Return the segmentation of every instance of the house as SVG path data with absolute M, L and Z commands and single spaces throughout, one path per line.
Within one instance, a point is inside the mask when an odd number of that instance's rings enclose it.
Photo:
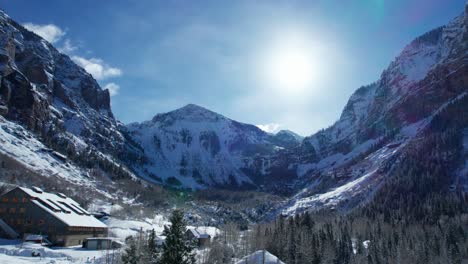
M 12 234 L 11 230 L 14 230 L 19 236 L 24 237 L 31 234 L 36 234 L 44 236 L 54 245 L 65 246 L 81 245 L 86 238 L 93 237 L 103 237 L 107 235 L 107 226 L 81 207 L 77 202 L 61 193 L 55 194 L 46 192 L 36 187 L 30 188 L 17 187 L 12 190 L 0 196 L 0 218 L 4 225 L 0 225 L 0 228 Z
M 198 248 L 203 248 L 209 246 L 211 242 L 211 235 L 204 231 L 203 229 L 199 228 L 188 228 L 185 233 L 186 239 L 195 241 L 197 244 Z
M 116 239 L 115 238 L 105 237 L 95 237 L 91 238 L 87 238 L 83 243 L 83 248 L 85 248 L 91 250 L 104 250 L 121 248 L 124 244 Z

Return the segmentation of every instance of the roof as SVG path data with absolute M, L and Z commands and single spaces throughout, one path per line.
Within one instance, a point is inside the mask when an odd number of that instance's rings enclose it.
M 206 232 L 206 231 L 201 228 L 197 227 L 189 227 L 187 230 L 187 231 L 192 233 L 196 238 L 211 238 L 211 235 Z
M 32 189 L 21 187 L 16 187 L 32 197 L 37 198 L 32 200 L 32 202 L 58 219 L 67 225 L 73 227 L 90 227 L 107 228 L 107 226 L 96 218 L 91 214 L 80 206 L 76 201 L 62 194 L 59 195 L 42 191 L 42 190 L 36 187 Z
M 249 255 L 242 258 L 242 259 L 235 263 L 236 264 L 286 264 L 277 258 L 277 257 L 265 250 L 259 250 Z

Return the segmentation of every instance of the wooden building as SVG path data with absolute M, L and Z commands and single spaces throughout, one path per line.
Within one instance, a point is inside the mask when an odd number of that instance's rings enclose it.
M 62 246 L 66 246 L 81 245 L 87 237 L 102 237 L 107 236 L 107 226 L 92 215 L 72 199 L 60 193 L 56 194 L 45 192 L 38 187 L 28 188 L 18 187 L 0 196 L 0 219 L 18 234 L 23 237 L 29 234 L 37 234 L 45 236 L 55 245 Z
M 199 248 L 204 248 L 210 246 L 212 236 L 205 232 L 200 228 L 188 228 L 185 233 L 186 239 L 190 240 L 195 241 L 195 242 Z

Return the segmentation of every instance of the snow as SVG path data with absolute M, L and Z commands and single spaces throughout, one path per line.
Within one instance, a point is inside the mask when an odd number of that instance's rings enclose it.
M 59 248 L 50 248 L 33 243 L 27 242 L 23 243 L 19 240 L 12 240 L 0 239 L 0 263 L 17 263 L 21 264 L 40 263 L 48 264 L 51 263 L 61 264 L 70 263 L 79 263 L 100 264 L 106 263 L 106 254 L 112 252 L 101 250 L 90 250 L 84 249 L 78 246 L 77 247 Z M 41 254 L 41 257 L 32 257 L 32 252 Z
M 182 186 L 197 189 L 202 188 L 208 185 L 229 183 L 232 175 L 238 183 L 252 183 L 251 179 L 239 169 L 245 164 L 244 147 L 259 144 L 269 144 L 267 140 L 269 135 L 254 126 L 236 122 L 221 115 L 195 105 L 189 105 L 168 113 L 156 115 L 152 120 L 141 123 L 134 123 L 127 126 L 134 140 L 142 146 L 149 162 L 142 167 L 136 167 L 140 175 L 146 175 L 146 179 L 150 179 L 152 174 L 165 180 L 171 177 L 175 177 L 181 182 Z M 198 181 L 191 174 L 196 171 L 202 182 Z
M 280 261 L 277 257 L 265 250 L 259 250 L 249 255 L 244 257 L 240 260 L 235 263 L 236 264 L 285 264 L 284 262 Z
M 111 217 L 103 221 L 107 224 L 109 231 L 110 235 L 118 238 L 122 240 L 129 236 L 135 236 L 142 232 L 146 232 L 154 229 L 155 233 L 159 238 L 163 238 L 162 234 L 165 226 L 169 226 L 170 222 L 161 214 L 156 214 L 153 219 L 147 218 L 143 220 L 125 219 L 119 219 Z M 187 226 L 187 229 L 195 230 L 198 233 L 204 236 L 209 235 L 212 239 L 220 234 L 220 230 L 218 228 L 211 226 Z
M 19 125 L 6 120 L 0 116 L 0 153 L 4 154 L 13 158 L 29 169 L 47 177 L 52 175 L 61 177 L 72 182 L 85 185 L 89 185 L 89 180 L 85 179 L 84 172 L 77 167 L 69 163 L 57 160 L 50 151 L 43 151 L 48 149 L 45 145 L 38 140 L 33 134 Z
M 378 139 L 371 139 L 364 142 L 353 148 L 353 150 L 346 154 L 338 153 L 331 155 L 320 160 L 319 162 L 315 163 L 299 164 L 297 167 L 296 172 L 299 177 L 301 177 L 305 175 L 309 172 L 313 170 L 322 170 L 326 168 L 330 169 L 338 167 L 349 161 L 353 158 L 363 153 L 368 150 L 371 146 L 379 141 L 379 137 Z
M 212 238 L 213 238 L 219 235 L 221 231 L 218 228 L 209 226 L 187 226 L 187 229 L 195 231 L 194 233 L 200 237 L 205 237 L 209 236 Z
M 72 199 L 67 197 L 63 198 L 55 194 L 45 192 L 39 193 L 27 188 L 18 187 L 23 191 L 32 197 L 38 198 L 31 201 L 58 219 L 69 226 L 80 227 L 95 227 L 106 228 L 107 226 L 103 223 L 98 220 L 88 212 L 84 209 L 76 202 Z M 63 204 L 64 203 L 72 207 L 71 209 Z M 40 201 L 41 201 L 50 207 L 45 206 Z M 53 208 L 55 211 L 51 210 L 49 207 Z M 76 213 L 80 211 L 80 214 Z
M 157 235 L 161 235 L 164 229 L 164 226 L 171 224 L 161 215 L 157 214 L 152 220 L 148 218 L 143 220 L 122 219 L 118 219 L 113 217 L 109 217 L 108 219 L 104 220 L 108 227 L 109 233 L 113 236 L 123 240 L 129 236 L 134 236 L 140 233 L 140 231 L 149 231 L 153 229 Z
M 368 195 L 374 191 L 376 186 L 380 183 L 382 176 L 378 171 L 381 165 L 387 160 L 396 154 L 407 143 L 404 141 L 395 141 L 389 143 L 385 146 L 367 156 L 361 162 L 354 165 L 349 168 L 349 175 L 343 175 L 350 178 L 345 183 L 341 183 L 336 187 L 330 189 L 322 193 L 311 195 L 308 194 L 309 190 L 313 189 L 316 183 L 312 183 L 292 198 L 282 211 L 281 213 L 285 215 L 291 215 L 308 210 L 316 210 L 322 208 L 336 208 L 341 202 L 346 202 L 353 198 L 363 194 Z M 332 175 L 327 175 L 324 177 L 332 177 Z

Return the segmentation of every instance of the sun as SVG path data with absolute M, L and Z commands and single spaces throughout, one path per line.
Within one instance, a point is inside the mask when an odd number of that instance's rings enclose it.
M 317 60 L 313 53 L 313 47 L 307 45 L 306 41 L 299 38 L 285 37 L 270 47 L 265 54 L 263 60 L 263 65 L 262 70 L 263 74 L 263 78 L 267 80 L 269 87 L 273 87 L 282 90 L 280 91 L 298 92 L 302 92 L 310 87 L 318 73 Z
M 294 48 L 288 48 L 290 49 L 278 50 L 272 57 L 270 62 L 268 71 L 269 71 L 272 79 L 279 87 L 295 90 L 301 90 L 306 88 L 311 82 L 314 69 L 312 61 L 307 51 Z

